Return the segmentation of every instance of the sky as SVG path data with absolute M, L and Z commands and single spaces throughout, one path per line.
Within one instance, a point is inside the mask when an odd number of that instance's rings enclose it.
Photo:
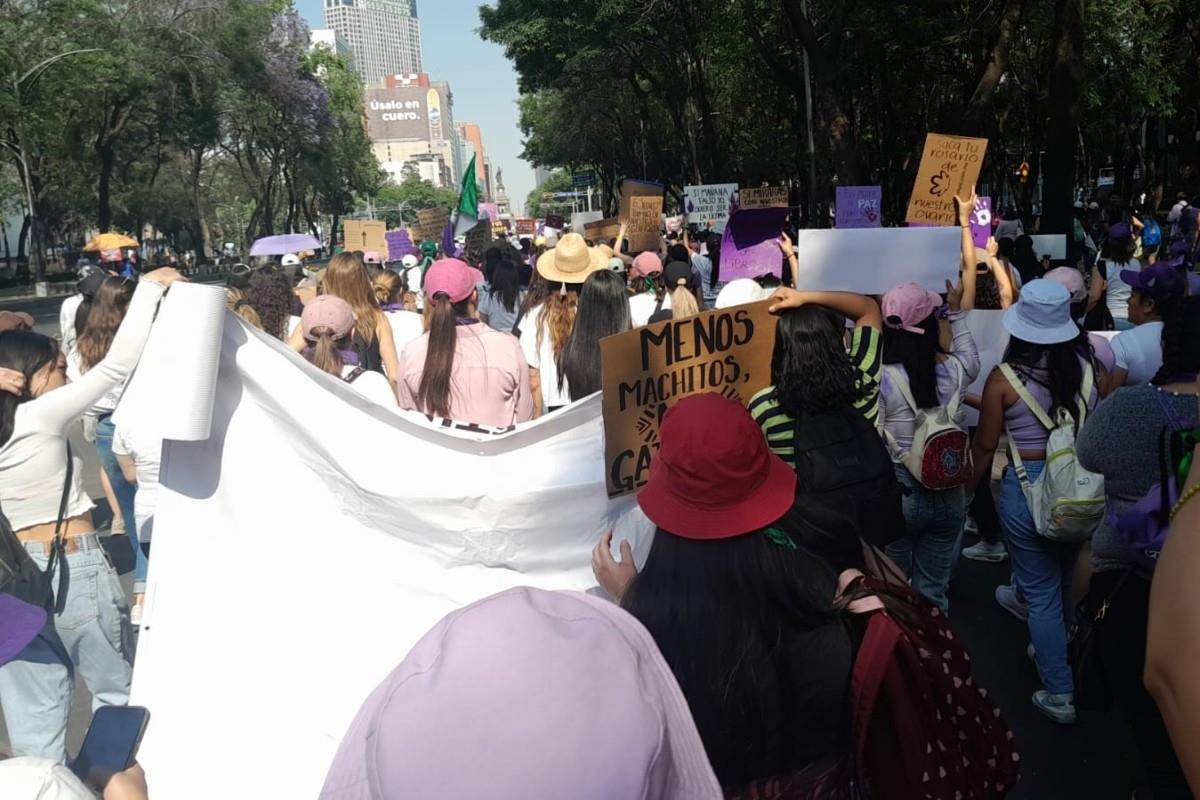
M 454 101 L 454 118 L 456 122 L 475 122 L 481 126 L 484 146 L 494 170 L 501 167 L 507 193 L 515 213 L 522 211 L 526 196 L 534 187 L 533 168 L 518 158 L 522 148 L 522 137 L 518 124 L 516 73 L 500 46 L 482 40 L 477 32 L 480 26 L 478 11 L 481 0 L 416 0 L 422 30 L 424 70 L 432 80 L 444 80 L 449 82 Z M 324 0 L 295 0 L 296 9 L 312 28 L 324 28 Z

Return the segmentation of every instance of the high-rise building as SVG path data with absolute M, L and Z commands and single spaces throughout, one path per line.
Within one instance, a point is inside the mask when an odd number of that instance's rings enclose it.
M 377 86 L 386 75 L 422 72 L 422 51 L 419 20 L 417 15 L 416 0 L 325 0 L 325 25 L 333 30 L 347 43 L 352 53 L 354 66 L 365 85 Z

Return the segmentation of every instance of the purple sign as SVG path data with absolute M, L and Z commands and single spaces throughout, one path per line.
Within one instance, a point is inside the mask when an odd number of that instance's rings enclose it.
M 763 208 L 734 211 L 727 223 L 722 239 L 720 255 L 720 277 L 723 282 L 740 278 L 754 278 L 769 274 L 782 278 L 783 274 L 782 262 L 783 258 L 778 241 L 789 212 L 788 208 Z
M 845 228 L 881 228 L 881 186 L 839 186 L 836 190 L 836 227 L 840 229 Z
M 417 254 L 417 250 L 412 241 L 408 231 L 403 229 L 388 231 L 384 234 L 388 249 L 388 260 L 393 261 L 398 260 L 409 254 Z
M 992 202 L 990 197 L 977 197 L 974 209 L 970 218 L 970 227 L 974 244 L 978 248 L 986 248 L 988 238 L 992 235 Z

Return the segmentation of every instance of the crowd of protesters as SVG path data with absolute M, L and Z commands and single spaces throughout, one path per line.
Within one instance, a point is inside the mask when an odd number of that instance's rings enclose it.
M 339 748 L 321 797 L 467 796 L 717 798 L 1002 797 L 1016 780 L 1021 756 L 952 631 L 951 587 L 959 557 L 1012 564 L 1011 579 L 995 591 L 998 605 L 1028 625 L 1028 654 L 1042 686 L 1029 700 L 1049 721 L 1071 726 L 1081 710 L 1112 710 L 1129 725 L 1153 799 L 1188 797 L 1200 781 L 1200 684 L 1174 654 L 1200 651 L 1192 565 L 1198 567 L 1200 407 L 1200 297 L 1196 297 L 1197 210 L 1182 199 L 1161 217 L 1153 205 L 1078 210 L 1067 261 L 1038 259 L 1020 221 L 1007 214 L 982 249 L 971 238 L 971 197 L 956 199 L 962 236 L 960 274 L 940 291 L 904 282 L 880 296 L 790 288 L 806 266 L 786 232 L 758 278 L 721 281 L 719 238 L 705 225 L 663 239 L 661 249 L 631 253 L 625 227 L 609 242 L 554 230 L 515 245 L 501 238 L 481 253 L 443 252 L 430 241 L 389 265 L 376 253 L 340 252 L 322 266 L 293 257 L 230 274 L 228 306 L 241 320 L 290 348 L 320 380 L 344 382 L 371 403 L 500 430 L 536 419 L 604 390 L 599 341 L 635 328 L 765 299 L 778 317 L 768 386 L 743 405 L 716 393 L 685 398 L 670 406 L 639 505 L 656 530 L 648 558 L 636 566 L 629 543 L 602 537 L 591 557 L 598 585 L 609 598 L 523 588 L 489 598 L 442 619 L 368 699 Z M 181 276 L 170 268 L 126 277 L 91 267 L 62 309 L 60 342 L 33 332 L 24 319 L 0 319 L 0 496 L 19 550 L 43 570 L 56 557 L 70 570 L 71 582 L 52 588 L 48 609 L 22 602 L 0 617 L 0 701 L 14 755 L 62 763 L 75 674 L 82 676 L 97 706 L 128 703 L 136 629 L 149 565 L 162 440 L 111 419 L 147 339 L 158 301 Z M 135 564 L 132 603 L 102 548 L 67 432 L 81 421 L 99 460 L 115 533 L 125 532 Z M 968 319 L 973 310 L 998 312 L 1009 341 L 998 363 L 984 364 Z M 489 692 L 505 700 L 498 705 L 463 702 Z

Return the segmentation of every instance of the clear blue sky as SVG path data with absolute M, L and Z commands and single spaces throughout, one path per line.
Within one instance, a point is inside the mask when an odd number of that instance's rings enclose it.
M 475 122 L 481 126 L 485 149 L 494 169 L 503 168 L 505 185 L 515 212 L 521 211 L 527 194 L 534 188 L 533 169 L 518 157 L 522 149 L 516 102 L 518 94 L 515 71 L 499 46 L 483 41 L 477 33 L 480 23 L 478 15 L 479 0 L 417 0 L 423 42 L 424 70 L 432 79 L 448 81 L 454 98 L 454 117 L 456 122 Z M 296 8 L 312 28 L 324 27 L 324 0 L 294 0 Z

